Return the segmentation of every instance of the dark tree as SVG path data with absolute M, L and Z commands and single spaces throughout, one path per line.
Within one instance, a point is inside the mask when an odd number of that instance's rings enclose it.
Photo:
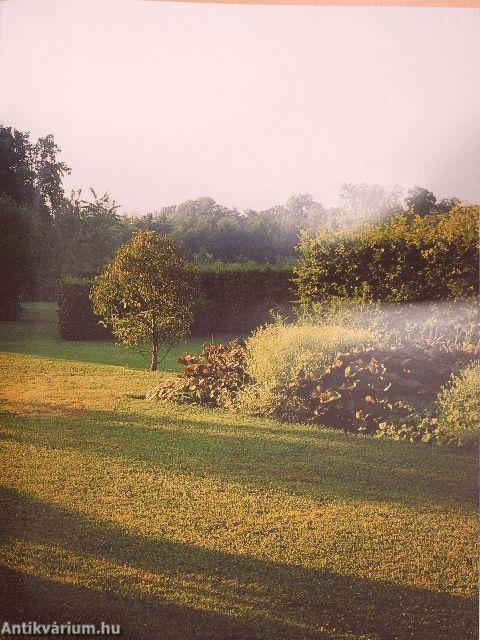
M 0 196 L 10 198 L 19 204 L 28 205 L 33 204 L 34 174 L 32 167 L 33 148 L 29 140 L 29 134 L 21 132 L 11 128 L 0 125 Z
M 430 191 L 419 186 L 415 186 L 409 190 L 408 195 L 405 199 L 405 203 L 408 208 L 412 210 L 421 217 L 425 217 L 429 213 L 434 210 L 437 202 L 435 195 Z
M 28 208 L 19 204 L 10 198 L 0 197 L 0 259 L 1 263 L 0 274 L 0 320 L 13 320 L 19 318 L 21 296 L 25 293 L 31 274 L 30 265 L 31 215 Z

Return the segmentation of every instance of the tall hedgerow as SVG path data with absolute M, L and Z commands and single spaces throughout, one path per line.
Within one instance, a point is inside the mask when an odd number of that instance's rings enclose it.
M 478 285 L 478 206 L 457 204 L 447 213 L 434 212 L 422 217 L 411 212 L 399 214 L 381 222 L 337 230 L 322 230 L 314 237 L 306 233 L 302 233 L 299 245 L 300 258 L 295 267 L 294 279 L 297 289 L 297 300 L 305 311 L 315 304 L 331 297 L 353 297 L 370 300 L 398 301 L 410 301 L 448 299 L 466 299 L 476 294 Z

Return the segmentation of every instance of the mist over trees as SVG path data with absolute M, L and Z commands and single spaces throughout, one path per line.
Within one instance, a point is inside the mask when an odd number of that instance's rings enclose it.
M 248 209 L 242 211 L 219 204 L 209 197 L 203 197 L 164 207 L 142 215 L 119 213 L 119 206 L 109 194 L 98 194 L 91 189 L 87 195 L 78 190 L 68 194 L 64 193 L 63 179 L 71 170 L 59 157 L 60 150 L 51 134 L 32 142 L 28 134 L 0 124 L 0 222 L 3 277 L 0 286 L 0 297 L 53 298 L 55 281 L 63 275 L 97 274 L 111 260 L 119 246 L 127 242 L 140 230 L 151 230 L 170 235 L 188 256 L 196 262 L 232 261 L 283 262 L 295 258 L 300 231 L 336 230 L 371 221 L 388 218 L 401 211 L 423 217 L 432 211 L 447 212 L 459 201 L 455 198 L 438 201 L 435 194 L 417 185 L 404 194 L 400 187 L 362 184 L 343 184 L 340 189 L 338 206 L 330 207 L 316 200 L 309 194 L 295 194 L 287 202 L 259 211 Z

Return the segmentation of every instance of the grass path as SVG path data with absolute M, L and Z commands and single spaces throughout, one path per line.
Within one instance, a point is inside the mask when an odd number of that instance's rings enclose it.
M 0 369 L 2 412 L 0 416 L 0 484 L 2 546 L 0 556 L 1 615 L 7 620 L 72 621 L 121 623 L 126 639 L 297 640 L 315 638 L 326 640 L 465 640 L 476 638 L 476 460 L 472 454 L 350 436 L 302 426 L 241 417 L 232 413 L 153 403 L 138 398 L 161 376 L 118 364 L 118 348 L 90 343 L 62 343 L 56 338 L 48 306 L 33 305 L 27 322 L 0 324 Z M 174 370 L 173 357 L 166 368 Z

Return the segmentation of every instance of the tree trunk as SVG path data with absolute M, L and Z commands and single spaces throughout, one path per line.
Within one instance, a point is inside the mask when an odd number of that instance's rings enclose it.
M 155 371 L 157 370 L 158 362 L 158 345 L 156 344 L 152 344 L 151 355 L 151 365 L 150 369 L 151 371 Z
M 150 371 L 157 371 L 158 363 L 158 333 L 156 321 L 156 316 L 154 312 L 152 315 L 152 331 L 151 354 L 151 364 Z

